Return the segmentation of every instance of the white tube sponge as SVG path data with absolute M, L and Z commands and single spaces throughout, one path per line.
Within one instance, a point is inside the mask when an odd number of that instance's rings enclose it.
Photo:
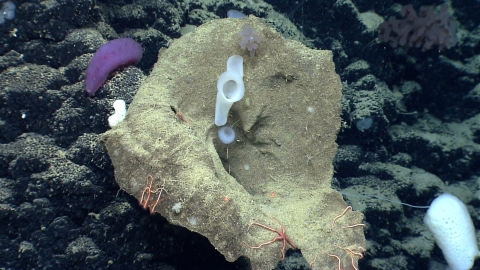
M 222 126 L 226 124 L 228 118 L 228 114 L 230 109 L 234 102 L 241 100 L 244 96 L 245 88 L 243 80 L 243 57 L 237 55 L 233 55 L 228 59 L 227 64 L 227 71 L 221 74 L 218 80 L 217 85 L 217 93 L 215 115 L 215 124 L 218 126 Z
M 436 198 L 430 206 L 424 219 L 424 223 L 433 234 L 435 241 L 442 251 L 447 262 L 450 270 L 467 270 L 472 267 L 475 259 L 480 256 L 480 252 L 476 240 L 475 229 L 466 206 L 461 200 L 451 194 L 445 193 Z

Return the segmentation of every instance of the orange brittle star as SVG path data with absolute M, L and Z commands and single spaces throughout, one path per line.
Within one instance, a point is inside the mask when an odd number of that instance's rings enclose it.
M 166 197 L 161 200 L 160 199 L 161 195 L 164 190 L 168 195 L 168 193 L 165 188 L 165 179 L 162 185 L 154 191 L 152 191 L 152 187 L 154 179 L 151 175 L 147 175 L 147 182 L 146 186 L 143 191 L 140 198 L 140 205 L 145 209 L 149 208 L 148 204 L 150 200 L 151 194 L 154 193 L 154 194 L 158 192 L 159 194 L 156 201 L 152 207 L 150 209 L 150 213 L 153 214 L 158 203 L 166 199 Z M 147 193 L 146 198 L 145 197 L 145 193 Z M 150 180 L 150 185 L 149 183 Z
M 357 266 L 355 266 L 354 256 L 358 256 L 359 258 L 358 257 L 359 260 L 363 258 L 363 254 L 361 254 L 367 251 L 363 248 L 361 247 L 357 247 L 362 250 L 362 253 L 360 252 L 353 251 L 353 250 L 349 248 L 344 248 L 336 245 L 334 246 L 345 251 L 349 253 L 351 258 L 351 268 L 352 266 L 354 270 L 359 270 Z M 342 268 L 342 261 L 339 256 L 332 254 L 326 253 L 328 252 L 322 251 L 328 256 L 337 259 L 338 263 L 338 270 L 342 270 L 346 268 Z M 313 265 L 316 262 L 317 256 L 315 256 L 314 261 L 313 260 L 310 264 L 311 269 Z
M 354 261 L 354 256 L 358 256 L 358 259 L 362 259 L 364 254 L 361 254 L 367 252 L 366 251 L 363 247 L 359 247 L 357 248 L 361 250 L 361 252 L 357 252 L 352 249 L 354 248 L 352 248 L 341 247 L 336 245 L 334 246 L 349 253 L 351 260 L 351 268 L 352 266 L 355 270 L 359 270 L 358 269 L 357 265 L 356 267 Z M 331 232 L 336 228 L 335 223 L 338 219 L 342 217 L 346 214 L 348 210 L 352 210 L 352 206 L 347 206 L 341 214 L 337 216 L 333 219 L 331 224 L 330 231 Z M 339 256 L 332 254 L 326 253 L 328 252 L 322 251 L 328 256 L 337 259 L 338 263 L 338 270 L 342 270 L 342 262 Z M 359 227 L 363 227 L 367 226 L 363 223 L 359 223 L 357 224 L 340 227 L 340 229 L 352 228 Z M 310 267 L 312 267 L 315 262 L 316 262 L 317 256 L 315 256 L 314 260 L 310 263 Z
M 355 265 L 354 260 L 354 256 L 358 256 L 359 258 L 357 259 L 361 259 L 364 257 L 361 253 L 353 251 L 352 249 L 340 247 L 340 246 L 335 245 L 336 247 L 345 251 L 349 253 L 351 258 L 351 264 L 352 266 L 355 270 L 359 270 L 358 269 Z M 349 210 L 352 211 L 352 207 L 351 206 L 347 206 L 342 213 L 334 218 L 331 225 L 330 231 L 331 233 L 334 228 L 338 228 L 334 226 L 336 221 L 337 220 L 345 215 Z M 357 224 L 340 227 L 340 229 L 351 228 L 359 227 L 363 227 L 367 226 L 363 223 L 359 223 Z M 329 254 L 325 252 L 329 257 L 335 257 L 338 261 L 338 266 L 339 270 L 342 270 L 341 265 L 341 261 L 339 257 L 338 256 Z M 362 252 L 366 252 L 365 251 L 361 246 Z
M 286 247 L 287 242 L 293 249 L 297 248 L 295 244 L 293 242 L 286 234 L 286 230 L 284 226 L 280 224 L 277 220 L 272 217 L 271 218 L 281 227 L 281 231 L 257 222 L 253 222 L 249 224 L 247 231 L 249 230 L 251 226 L 255 225 L 276 233 L 278 234 L 278 236 L 269 241 L 268 241 L 257 246 L 251 246 L 245 242 L 244 243 L 250 248 L 254 249 L 258 249 L 262 247 L 263 246 L 271 244 L 278 241 L 282 241 L 283 243 L 281 251 L 282 255 L 282 259 L 283 261 L 285 257 Z
M 363 258 L 363 254 L 362 253 L 366 251 L 363 247 L 360 247 L 358 248 L 362 250 L 362 252 L 357 252 L 349 248 L 346 248 L 335 245 L 336 247 L 345 251 L 349 253 L 351 258 L 351 263 L 352 267 L 356 270 L 358 270 L 358 268 L 356 265 L 355 267 L 354 256 L 358 256 L 359 257 L 358 260 L 362 259 Z M 341 267 L 340 261 L 339 259 L 339 269 L 341 270 L 340 265 Z M 328 254 L 326 254 L 330 256 L 332 255 Z M 338 260 L 338 258 L 336 255 L 335 258 L 336 256 Z

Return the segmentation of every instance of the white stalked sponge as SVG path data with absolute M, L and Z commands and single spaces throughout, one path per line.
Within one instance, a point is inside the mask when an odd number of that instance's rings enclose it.
M 456 197 L 450 194 L 445 193 L 436 198 L 430 206 L 424 219 L 424 222 L 433 235 L 436 243 L 440 247 L 449 266 L 449 270 L 467 270 L 472 268 L 475 258 L 480 257 L 480 253 L 476 240 L 475 229 L 468 211 L 464 203 Z

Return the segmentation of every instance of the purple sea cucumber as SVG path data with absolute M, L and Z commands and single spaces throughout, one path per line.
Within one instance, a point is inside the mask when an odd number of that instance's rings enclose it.
M 114 70 L 120 67 L 137 64 L 141 60 L 143 52 L 141 45 L 131 38 L 121 38 L 112 40 L 100 47 L 91 60 L 86 72 L 85 79 L 85 89 L 89 96 L 93 96 L 105 82 L 109 74 Z

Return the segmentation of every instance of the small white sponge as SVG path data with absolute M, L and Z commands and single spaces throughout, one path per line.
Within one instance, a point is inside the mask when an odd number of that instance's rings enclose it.
M 126 105 L 125 101 L 121 100 L 116 100 L 113 105 L 115 112 L 115 113 L 108 118 L 108 122 L 110 127 L 112 128 L 122 121 L 123 121 L 127 114 Z
M 235 132 L 232 127 L 227 126 L 223 126 L 219 128 L 218 132 L 218 136 L 220 140 L 223 144 L 230 144 L 235 141 L 236 136 Z
M 424 219 L 424 222 L 433 235 L 436 243 L 440 247 L 451 270 L 467 270 L 472 268 L 475 258 L 480 257 L 480 253 L 476 240 L 475 229 L 468 211 L 464 203 L 456 197 L 450 194 L 446 193 L 436 198 L 430 206 Z

